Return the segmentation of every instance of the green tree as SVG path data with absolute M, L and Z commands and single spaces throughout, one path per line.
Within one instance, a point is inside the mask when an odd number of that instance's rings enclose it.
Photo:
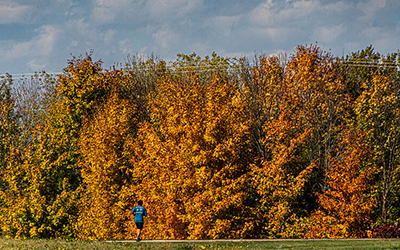
M 386 223 L 388 217 L 395 208 L 393 206 L 398 194 L 394 187 L 399 181 L 397 174 L 399 170 L 400 130 L 400 103 L 398 99 L 399 87 L 396 82 L 388 77 L 375 75 L 369 85 L 365 84 L 362 86 L 365 89 L 356 101 L 355 110 L 359 126 L 367 132 L 369 136 L 369 142 L 373 147 L 375 163 L 381 174 L 381 187 L 379 192 L 380 196 L 380 202 L 381 218 L 382 222 Z M 398 217 L 393 214 L 394 219 Z
M 376 194 L 380 197 L 378 200 L 378 211 L 375 215 L 380 217 L 379 220 L 383 222 L 397 220 L 400 214 L 400 207 L 398 206 L 400 198 L 400 194 L 398 191 L 399 180 L 398 169 L 399 161 L 398 156 L 398 133 L 397 129 L 399 120 L 397 112 L 398 101 L 396 97 L 399 90 L 399 72 L 397 66 L 400 59 L 398 53 L 389 54 L 385 56 L 375 52 L 372 45 L 363 50 L 355 52 L 343 59 L 340 68 L 345 80 L 346 87 L 352 98 L 354 105 L 352 109 L 353 125 L 362 129 L 367 132 L 368 138 L 368 143 L 373 149 L 374 154 L 373 158 L 375 167 L 381 170 L 377 180 L 381 184 Z

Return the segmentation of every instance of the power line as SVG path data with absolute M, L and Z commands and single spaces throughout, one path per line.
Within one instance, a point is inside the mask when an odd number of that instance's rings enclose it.
M 364 67 L 383 68 L 396 68 L 399 70 L 400 70 L 399 65 L 398 63 L 380 59 L 378 60 L 377 60 L 369 59 L 371 60 L 365 59 L 358 60 L 352 60 L 346 61 L 342 60 L 338 61 L 346 65 L 348 65 L 354 67 Z
M 193 72 L 199 72 L 214 71 L 234 69 L 245 69 L 245 67 L 238 65 L 239 66 L 231 65 L 222 66 L 214 65 L 203 65 L 195 66 L 197 65 L 189 66 L 171 66 L 173 65 L 162 68 L 134 68 L 138 71 L 157 71 L 169 70 L 169 73 L 177 74 L 182 73 Z M 352 67 L 360 67 L 383 68 L 396 68 L 400 71 L 400 64 L 393 62 L 386 62 L 383 60 L 356 60 L 352 61 L 339 61 L 339 62 Z M 62 72 L 47 72 L 43 72 L 27 73 L 18 74 L 0 73 L 0 76 L 10 75 L 14 78 L 22 78 L 36 76 L 40 76 L 43 74 L 55 76 L 64 73 Z M 259 65 L 251 65 L 247 65 L 252 68 Z M 128 71 L 132 70 L 132 68 L 127 68 Z
M 7 75 L 9 75 L 13 77 L 14 78 L 25 78 L 29 77 L 29 78 L 33 76 L 42 76 L 43 74 L 48 75 L 54 75 L 52 76 L 58 75 L 63 73 L 61 72 L 36 72 L 34 73 L 26 73 L 16 74 L 4 73 L 0 73 L 0 76 L 5 77 Z

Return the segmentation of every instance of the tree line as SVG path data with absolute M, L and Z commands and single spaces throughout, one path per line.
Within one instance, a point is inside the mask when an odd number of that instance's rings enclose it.
M 148 212 L 144 234 L 144 238 L 183 239 L 253 238 L 316 238 L 369 237 L 374 225 L 396 223 L 400 217 L 400 175 L 399 171 L 400 107 L 399 53 L 380 55 L 371 46 L 342 58 L 336 57 L 314 45 L 300 45 L 289 57 L 257 56 L 251 64 L 246 58 L 226 58 L 214 54 L 202 58 L 194 54 L 188 55 L 178 54 L 177 59 L 169 64 L 157 58 L 142 60 L 132 57 L 122 66 L 103 70 L 101 61 L 93 61 L 91 54 L 72 58 L 61 74 L 54 76 L 41 72 L 29 78 L 13 79 L 11 75 L 3 76 L 0 82 L 0 226 L 3 236 L 21 238 L 131 239 L 135 237 L 135 228 L 130 212 L 137 200 L 142 199 Z

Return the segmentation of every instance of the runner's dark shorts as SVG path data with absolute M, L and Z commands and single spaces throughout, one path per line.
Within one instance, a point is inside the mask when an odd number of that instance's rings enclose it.
M 143 223 L 135 222 L 137 227 L 137 229 L 138 229 L 142 230 L 143 228 Z

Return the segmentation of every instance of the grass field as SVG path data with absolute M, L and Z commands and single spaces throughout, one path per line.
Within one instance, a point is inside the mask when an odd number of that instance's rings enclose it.
M 94 241 L 73 241 L 51 240 L 15 240 L 0 238 L 0 249 L 71 249 L 78 250 L 89 249 L 87 250 L 96 249 L 100 250 L 111 249 L 147 249 L 151 250 L 155 249 L 168 250 L 192 250 L 215 249 L 297 249 L 324 249 L 328 250 L 339 249 L 365 249 L 369 250 L 384 249 L 400 249 L 400 239 L 375 240 L 292 240 L 270 241 L 212 241 L 202 242 L 196 241 L 190 242 L 175 242 L 171 241 L 165 242 L 116 242 Z

